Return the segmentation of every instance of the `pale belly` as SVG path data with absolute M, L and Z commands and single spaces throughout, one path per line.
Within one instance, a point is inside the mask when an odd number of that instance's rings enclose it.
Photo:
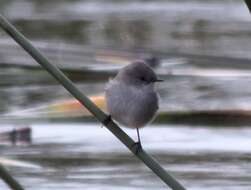
M 129 88 L 122 85 L 114 85 L 107 88 L 106 93 L 107 106 L 109 114 L 117 121 L 121 124 L 127 127 L 134 128 L 140 128 L 145 126 L 149 122 L 153 119 L 158 109 L 158 96 L 156 92 L 149 88 L 137 88 L 131 87 Z

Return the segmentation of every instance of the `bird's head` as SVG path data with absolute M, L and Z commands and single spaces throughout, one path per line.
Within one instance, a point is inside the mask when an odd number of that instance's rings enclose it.
M 123 82 L 128 83 L 133 85 L 133 84 L 137 85 L 141 85 L 154 84 L 152 83 L 163 81 L 158 79 L 156 74 L 152 69 L 151 67 L 146 64 L 142 61 L 136 61 L 138 62 L 134 62 L 121 69 L 115 78 L 120 81 Z

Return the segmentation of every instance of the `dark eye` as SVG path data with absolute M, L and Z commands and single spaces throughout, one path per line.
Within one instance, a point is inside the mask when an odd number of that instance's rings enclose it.
M 143 77 L 140 77 L 141 82 L 142 81 L 144 81 L 147 80 Z

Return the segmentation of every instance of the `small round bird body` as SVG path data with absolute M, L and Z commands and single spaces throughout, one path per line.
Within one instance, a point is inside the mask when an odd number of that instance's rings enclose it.
M 143 127 L 153 119 L 158 109 L 158 95 L 154 88 L 154 83 L 158 81 L 157 77 L 153 70 L 147 65 L 143 62 L 134 62 L 120 70 L 116 77 L 108 83 L 106 90 L 106 95 L 107 107 L 108 111 L 112 118 L 121 124 L 127 127 L 132 128 L 139 128 Z
M 153 119 L 158 109 L 158 96 L 156 92 L 154 92 L 150 86 L 139 87 L 133 86 L 129 86 L 125 84 L 121 84 L 116 82 L 117 81 L 112 81 L 106 92 L 107 102 L 107 107 L 111 117 L 123 125 L 130 128 L 139 128 L 143 127 Z

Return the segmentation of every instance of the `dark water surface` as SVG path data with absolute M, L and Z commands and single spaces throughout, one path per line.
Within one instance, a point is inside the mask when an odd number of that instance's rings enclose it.
M 251 53 L 251 19 L 247 9 L 242 1 L 118 1 L 78 1 L 60 0 L 56 1 L 2 0 L 0 4 L 0 11 L 6 16 L 55 64 L 63 68 L 65 73 L 72 78 L 81 90 L 88 95 L 103 93 L 106 80 L 123 65 L 105 59 L 101 55 L 121 55 L 129 59 L 140 58 L 153 54 L 158 55 L 161 59 L 161 65 L 156 70 L 166 81 L 157 87 L 161 98 L 160 110 L 210 110 L 233 109 L 250 110 L 251 102 Z M 27 189 L 41 190 L 82 189 L 94 190 L 113 189 L 166 189 L 165 185 L 161 182 L 105 129 L 96 123 L 70 124 L 55 123 L 51 124 L 29 124 L 33 129 L 33 144 L 29 146 L 14 147 L 6 145 L 0 145 L 0 161 L 9 166 L 8 168 Z M 179 126 L 171 125 L 153 125 L 142 130 L 142 139 L 145 147 L 167 170 L 172 172 L 188 189 L 199 190 L 203 189 L 214 190 L 228 189 L 233 190 L 251 190 L 250 160 L 251 130 L 248 126 L 238 127 L 220 126 L 214 129 L 206 125 L 197 127 L 186 125 Z M 0 29 L 0 114 L 6 114 L 10 112 L 39 107 L 55 101 L 71 98 L 69 94 L 44 71 Z M 12 125 L 0 124 L 1 128 L 12 128 Z M 8 189 L 0 180 L 0 190 Z M 129 135 L 136 137 L 135 131 L 128 130 Z

